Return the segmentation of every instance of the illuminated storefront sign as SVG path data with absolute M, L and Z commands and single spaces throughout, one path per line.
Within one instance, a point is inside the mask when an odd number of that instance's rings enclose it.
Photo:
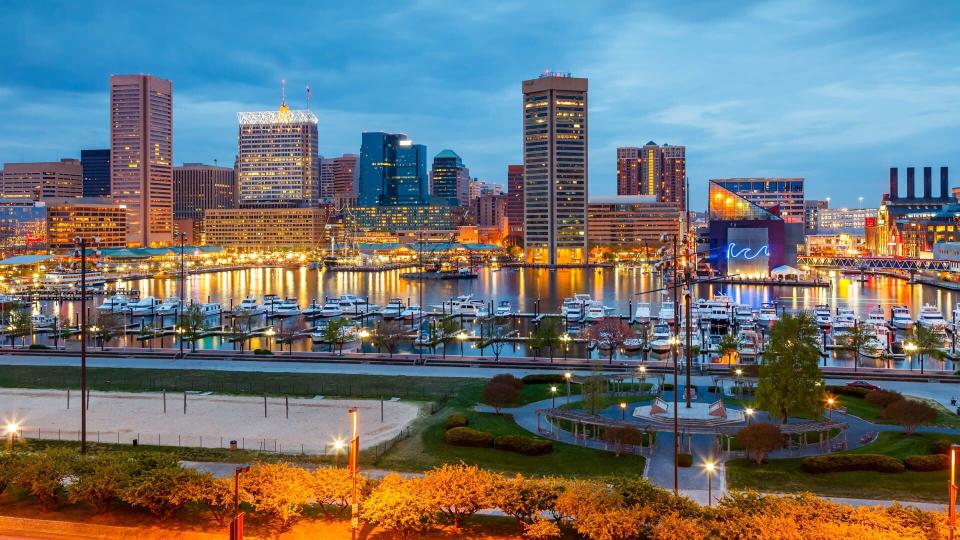
M 755 259 L 759 256 L 770 256 L 768 245 L 763 245 L 755 249 L 749 247 L 739 248 L 737 247 L 736 243 L 731 242 L 728 246 L 727 251 L 727 260 L 741 258 L 747 260 L 751 260 Z

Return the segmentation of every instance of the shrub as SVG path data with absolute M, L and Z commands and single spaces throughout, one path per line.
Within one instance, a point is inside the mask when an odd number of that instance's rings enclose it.
M 258 513 L 262 513 L 270 518 L 283 530 L 289 527 L 292 522 L 300 516 L 303 508 L 314 495 L 314 476 L 302 468 L 284 463 L 273 464 L 261 463 L 252 467 L 250 471 L 241 477 L 241 486 L 249 501 Z
M 15 483 L 23 489 L 35 497 L 38 504 L 43 512 L 49 511 L 56 505 L 58 497 L 64 492 L 63 482 L 70 474 L 73 469 L 77 454 L 71 450 L 59 449 L 24 456 L 19 461 L 19 465 Z
M 127 488 L 131 481 L 130 465 L 123 455 L 107 454 L 96 454 L 81 458 L 76 467 L 75 479 L 68 489 L 69 500 L 74 503 L 82 502 L 90 505 L 98 513 L 106 511 L 114 500 L 119 499 L 121 493 Z
M 46 350 L 50 348 L 50 347 L 44 344 L 31 344 L 28 348 L 28 349 L 33 350 Z
M 871 390 L 864 388 L 849 386 L 830 385 L 825 388 L 830 393 L 837 395 L 842 395 L 860 398 L 865 398 L 871 391 Z
M 900 473 L 905 471 L 905 466 L 900 460 L 886 455 L 868 454 L 835 454 L 809 457 L 805 458 L 801 461 L 801 469 L 807 473 L 816 474 L 849 471 L 869 471 L 885 473 Z
M 494 492 L 495 506 L 507 514 L 512 516 L 520 523 L 530 523 L 536 520 L 547 511 L 552 511 L 558 496 L 563 488 L 561 482 L 547 478 L 525 478 L 519 474 L 510 478 L 501 478 Z
M 254 354 L 257 355 L 271 355 L 274 353 L 270 350 L 264 349 L 259 349 L 259 348 L 254 350 Z
M 748 459 L 753 452 L 753 459 L 759 466 L 769 453 L 784 447 L 784 437 L 779 426 L 774 424 L 758 422 L 747 426 L 739 430 L 736 435 L 738 443 L 746 449 Z
M 902 395 L 898 392 L 886 390 L 875 390 L 867 393 L 865 400 L 869 403 L 879 406 L 880 408 L 884 408 L 894 402 L 904 399 Z
M 946 439 L 936 439 L 931 442 L 928 450 L 928 454 L 938 454 L 949 455 L 950 451 L 953 441 Z
M 449 415 L 446 421 L 446 429 L 450 429 L 459 427 L 463 427 L 468 425 L 468 420 L 465 415 L 457 414 Z
M 937 410 L 928 404 L 924 402 L 911 399 L 901 399 L 890 404 L 883 410 L 883 416 L 892 420 L 904 427 L 904 431 L 908 436 L 913 434 L 917 427 L 935 422 L 937 418 Z
M 904 463 L 907 469 L 914 471 L 924 472 L 939 471 L 949 469 L 950 463 L 949 456 L 941 454 L 934 454 L 930 455 L 912 455 L 904 458 Z
M 513 375 L 508 373 L 500 374 L 493 376 L 488 384 L 505 384 L 513 387 L 518 390 L 522 389 L 524 385 L 524 381 L 518 378 Z
M 361 519 L 376 526 L 394 531 L 398 536 L 407 537 L 413 533 L 430 527 L 437 519 L 438 510 L 434 501 L 424 496 L 423 479 L 417 478 L 406 478 L 391 472 L 376 486 L 361 508 Z
M 472 465 L 461 464 L 445 464 L 426 472 L 423 478 L 422 486 L 424 498 L 435 501 L 442 515 L 450 520 L 456 529 L 469 517 L 478 511 L 495 506 L 495 492 L 501 477 L 496 474 Z
M 677 457 L 677 465 L 680 467 L 691 467 L 693 463 L 693 455 L 686 453 L 679 453 Z
M 517 403 L 520 396 L 520 390 L 515 386 L 507 382 L 491 380 L 483 387 L 482 394 L 482 402 L 495 408 L 496 414 L 500 414 L 502 408 Z
M 15 482 L 19 473 L 20 461 L 20 455 L 12 452 L 0 452 L 0 495 L 2 495 L 8 485 Z
M 504 435 L 495 438 L 493 444 L 494 448 L 501 450 L 508 451 L 531 456 L 549 454 L 552 450 L 552 441 L 544 439 L 510 435 Z
M 445 431 L 444 438 L 446 443 L 454 446 L 477 447 L 492 447 L 494 442 L 494 435 L 490 433 L 480 431 L 467 427 L 457 427 Z
M 565 383 L 566 381 L 565 377 L 561 374 L 529 374 L 521 378 L 521 381 L 525 384 L 554 384 Z
M 188 503 L 195 500 L 196 490 L 196 483 L 200 475 L 196 470 L 175 466 L 153 469 L 138 476 L 134 482 L 121 496 L 122 500 L 131 506 L 143 508 L 159 518 L 167 519 Z

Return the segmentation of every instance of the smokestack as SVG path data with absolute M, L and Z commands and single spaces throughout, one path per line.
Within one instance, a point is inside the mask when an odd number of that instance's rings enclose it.
M 952 198 L 950 191 L 949 193 L 948 178 L 948 167 L 942 166 L 940 169 L 940 195 L 942 200 L 948 200 Z
M 932 199 L 932 167 L 927 166 L 923 168 L 923 175 L 924 199 Z
M 889 174 L 889 182 L 890 186 L 889 191 L 889 196 L 891 201 L 894 201 L 898 199 L 898 168 L 891 166 Z
M 907 167 L 907 190 L 906 199 L 915 199 L 915 171 L 914 167 Z

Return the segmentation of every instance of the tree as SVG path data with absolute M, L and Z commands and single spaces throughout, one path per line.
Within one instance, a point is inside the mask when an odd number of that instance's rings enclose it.
M 426 498 L 438 501 L 440 512 L 447 517 L 455 528 L 459 528 L 465 520 L 480 510 L 494 506 L 494 491 L 500 478 L 495 474 L 472 465 L 461 464 L 445 464 L 424 473 L 422 488 L 424 489 Z
M 286 530 L 301 513 L 304 505 L 314 496 L 314 477 L 302 468 L 285 463 L 261 463 L 252 467 L 250 471 L 241 477 L 241 486 L 246 498 L 255 509 L 269 518 L 282 530 Z
M 909 436 L 913 434 L 917 427 L 935 422 L 938 415 L 937 410 L 925 402 L 913 399 L 902 399 L 893 402 L 886 406 L 883 412 L 883 416 L 896 422 L 904 427 L 905 434 Z
M 447 345 L 455 339 L 455 335 L 460 329 L 460 327 L 456 321 L 451 317 L 447 317 L 438 321 L 435 327 L 437 332 L 438 340 L 443 346 L 443 358 L 445 358 L 447 353 Z
M 63 449 L 51 449 L 43 452 L 28 454 L 20 458 L 18 470 L 14 483 L 35 497 L 38 504 L 43 512 L 47 512 L 54 508 L 60 495 L 64 493 L 64 481 L 73 471 L 76 458 L 76 453 L 71 450 Z
M 337 467 L 318 467 L 314 472 L 314 497 L 321 505 L 322 511 L 328 516 L 332 516 L 326 506 L 334 506 L 338 508 L 337 515 L 341 515 L 351 504 L 353 481 L 353 476 L 349 468 Z M 358 494 L 362 495 L 367 490 L 367 478 L 359 474 L 356 479 Z
M 729 334 L 724 334 L 721 338 L 718 344 L 719 351 L 720 351 L 723 358 L 727 360 L 728 365 L 732 365 L 733 361 L 739 350 L 739 342 L 736 336 Z
M 604 344 L 608 347 L 609 353 L 609 361 L 611 365 L 614 353 L 631 335 L 629 328 L 619 317 L 615 318 L 607 317 L 590 328 L 588 333 L 591 339 L 595 340 L 599 344 Z
M 924 360 L 926 355 L 930 355 L 937 359 L 942 359 L 946 357 L 946 353 L 942 350 L 943 344 L 942 336 L 930 329 L 917 324 L 913 326 L 913 339 L 919 358 L 922 372 L 924 365 Z
M 523 536 L 532 540 L 548 540 L 556 538 L 560 538 L 562 534 L 558 525 L 551 521 L 542 518 L 538 518 L 530 523 L 525 523 L 523 527 Z
M 249 336 L 249 326 L 254 316 L 252 310 L 242 309 L 234 309 L 232 313 L 230 329 L 228 333 L 229 339 L 235 344 L 240 342 L 240 351 L 242 352 Z
M 23 344 L 25 337 L 33 333 L 33 324 L 31 319 L 31 315 L 28 311 L 22 310 L 15 310 L 10 313 L 9 319 L 9 323 L 7 327 L 8 334 L 10 338 L 12 348 L 14 345 L 14 337 L 22 337 L 21 342 Z
M 779 426 L 774 424 L 766 423 L 753 423 L 739 430 L 736 435 L 737 442 L 745 448 L 747 453 L 748 459 L 752 451 L 754 460 L 759 466 L 770 452 L 783 448 L 784 444 L 784 437 Z
M 501 478 L 494 492 L 494 505 L 505 513 L 514 517 L 520 523 L 533 523 L 545 512 L 552 509 L 562 488 L 557 481 L 550 479 L 537 478 L 529 479 L 519 474 L 510 478 Z
M 159 518 L 166 519 L 189 503 L 196 499 L 196 483 L 200 473 L 192 469 L 188 469 L 178 466 L 165 466 L 149 470 L 136 477 L 132 484 L 123 492 L 121 499 L 132 506 L 143 508 Z
M 510 406 L 518 402 L 520 395 L 520 390 L 511 384 L 500 381 L 491 380 L 483 386 L 482 395 L 482 402 L 493 407 L 494 407 L 497 415 L 501 415 L 501 408 Z
M 21 464 L 20 453 L 0 451 L 0 496 L 5 491 L 8 485 L 15 484 L 18 477 Z
M 785 314 L 781 320 L 772 326 L 769 345 L 763 356 L 765 362 L 760 368 L 756 396 L 759 407 L 781 417 L 782 422 L 786 423 L 791 412 L 818 413 L 822 407 L 823 379 L 818 366 L 819 352 L 816 341 L 818 327 L 809 312 L 800 312 L 795 314 Z
M 853 327 L 846 330 L 836 336 L 836 349 L 853 353 L 855 364 L 854 363 L 855 370 L 859 365 L 862 354 L 867 345 L 872 339 L 873 335 L 866 326 L 855 322 Z
M 118 500 L 131 481 L 131 475 L 130 466 L 123 455 L 102 453 L 86 456 L 79 460 L 75 468 L 74 478 L 68 489 L 68 498 L 73 503 L 85 503 L 91 506 L 98 514 L 106 511 L 114 501 Z
M 207 328 L 207 320 L 199 304 L 192 304 L 181 313 L 180 327 L 182 331 L 182 339 L 188 339 L 191 343 L 191 350 L 196 352 L 196 341 Z
M 99 314 L 96 321 L 96 329 L 94 336 L 100 344 L 102 350 L 104 350 L 106 343 L 125 330 L 125 316 L 121 313 L 110 313 Z
M 559 344 L 562 333 L 560 322 L 555 317 L 545 317 L 537 327 L 529 341 L 529 346 L 538 351 L 545 348 L 549 350 L 550 360 L 552 364 L 554 355 L 554 350 Z
M 498 362 L 504 348 L 507 344 L 507 337 L 514 332 L 508 330 L 507 326 L 502 324 L 494 318 L 490 318 L 487 324 L 487 332 L 485 338 L 485 343 L 490 346 L 495 358 L 495 361 Z
M 436 501 L 424 496 L 423 479 L 417 478 L 405 478 L 395 473 L 390 473 L 374 488 L 361 509 L 361 516 L 363 520 L 377 526 L 394 531 L 399 537 L 407 537 L 416 532 L 427 528 L 436 522 L 437 514 Z
M 197 478 L 195 482 L 195 502 L 202 504 L 214 519 L 218 525 L 223 526 L 233 514 L 235 502 L 233 480 L 229 478 L 217 478 L 207 472 Z
M 373 339 L 379 348 L 381 346 L 387 349 L 390 358 L 395 353 L 398 347 L 401 336 L 397 321 L 377 321 L 374 326 Z
M 604 442 L 613 444 L 616 458 L 620 456 L 626 446 L 642 446 L 644 439 L 644 433 L 638 429 L 630 427 L 609 427 L 604 430 L 602 438 Z
M 323 333 L 324 340 L 328 342 L 330 347 L 330 352 L 333 352 L 333 347 L 338 345 L 338 354 L 342 355 L 342 351 L 343 345 L 352 339 L 349 334 L 350 322 L 347 318 L 338 317 L 328 321 Z
M 592 374 L 581 381 L 581 394 L 583 397 L 583 401 L 587 409 L 590 413 L 595 415 L 601 404 L 608 387 L 609 382 L 606 376 L 604 376 L 598 365 L 595 365 Z

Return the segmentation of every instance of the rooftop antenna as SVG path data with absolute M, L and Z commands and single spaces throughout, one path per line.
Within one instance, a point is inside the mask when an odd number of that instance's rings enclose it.
M 286 106 L 285 99 L 285 86 L 286 80 L 282 78 L 281 83 L 281 107 L 285 107 Z
M 309 86 L 306 86 L 306 109 L 310 111 L 310 100 L 312 96 L 312 92 Z

